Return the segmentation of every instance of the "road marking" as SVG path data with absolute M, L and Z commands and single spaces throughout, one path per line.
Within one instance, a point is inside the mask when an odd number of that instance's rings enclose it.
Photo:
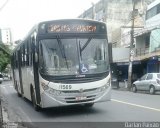
M 117 102 L 129 105 L 138 107 L 152 110 L 157 111 L 159 111 L 160 113 L 160 109 L 149 107 L 145 106 L 132 103 L 130 103 L 118 100 L 114 99 L 111 99 L 111 101 Z

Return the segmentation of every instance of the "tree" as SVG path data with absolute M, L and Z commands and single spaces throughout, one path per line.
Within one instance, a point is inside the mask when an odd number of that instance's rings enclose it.
M 8 47 L 1 43 L 0 44 L 0 72 L 3 72 L 8 64 L 10 64 L 10 58 L 11 52 Z

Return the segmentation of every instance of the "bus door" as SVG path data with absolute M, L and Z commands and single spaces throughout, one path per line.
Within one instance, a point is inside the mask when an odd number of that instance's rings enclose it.
M 19 59 L 18 64 L 19 78 L 20 84 L 21 94 L 24 94 L 23 86 L 22 77 L 22 68 L 21 70 L 22 66 L 22 57 L 21 50 L 18 50 L 18 61 Z
M 35 34 L 32 38 L 32 43 L 33 49 L 32 53 L 33 51 L 33 64 L 34 78 L 35 90 L 36 94 L 36 98 L 37 104 L 40 104 L 41 100 L 40 92 L 39 81 L 38 66 L 38 47 L 37 49 L 38 45 L 37 47 L 36 42 L 37 44 Z

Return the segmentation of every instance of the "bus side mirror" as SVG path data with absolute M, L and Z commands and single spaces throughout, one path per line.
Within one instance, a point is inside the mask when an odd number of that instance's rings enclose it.
M 38 62 L 38 55 L 36 51 L 35 54 L 35 62 Z
M 108 49 L 109 59 L 109 63 L 113 63 L 112 48 L 112 43 L 108 43 Z

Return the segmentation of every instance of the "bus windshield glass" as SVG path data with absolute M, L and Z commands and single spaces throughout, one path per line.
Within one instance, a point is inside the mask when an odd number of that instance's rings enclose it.
M 109 70 L 108 54 L 107 49 L 107 41 L 106 39 L 96 38 L 73 38 L 69 39 L 69 38 L 64 39 L 64 38 L 57 38 L 53 39 L 46 39 L 40 40 L 40 52 L 39 56 L 40 60 L 40 72 L 45 75 L 61 76 L 70 75 L 81 75 L 94 74 L 103 73 Z

